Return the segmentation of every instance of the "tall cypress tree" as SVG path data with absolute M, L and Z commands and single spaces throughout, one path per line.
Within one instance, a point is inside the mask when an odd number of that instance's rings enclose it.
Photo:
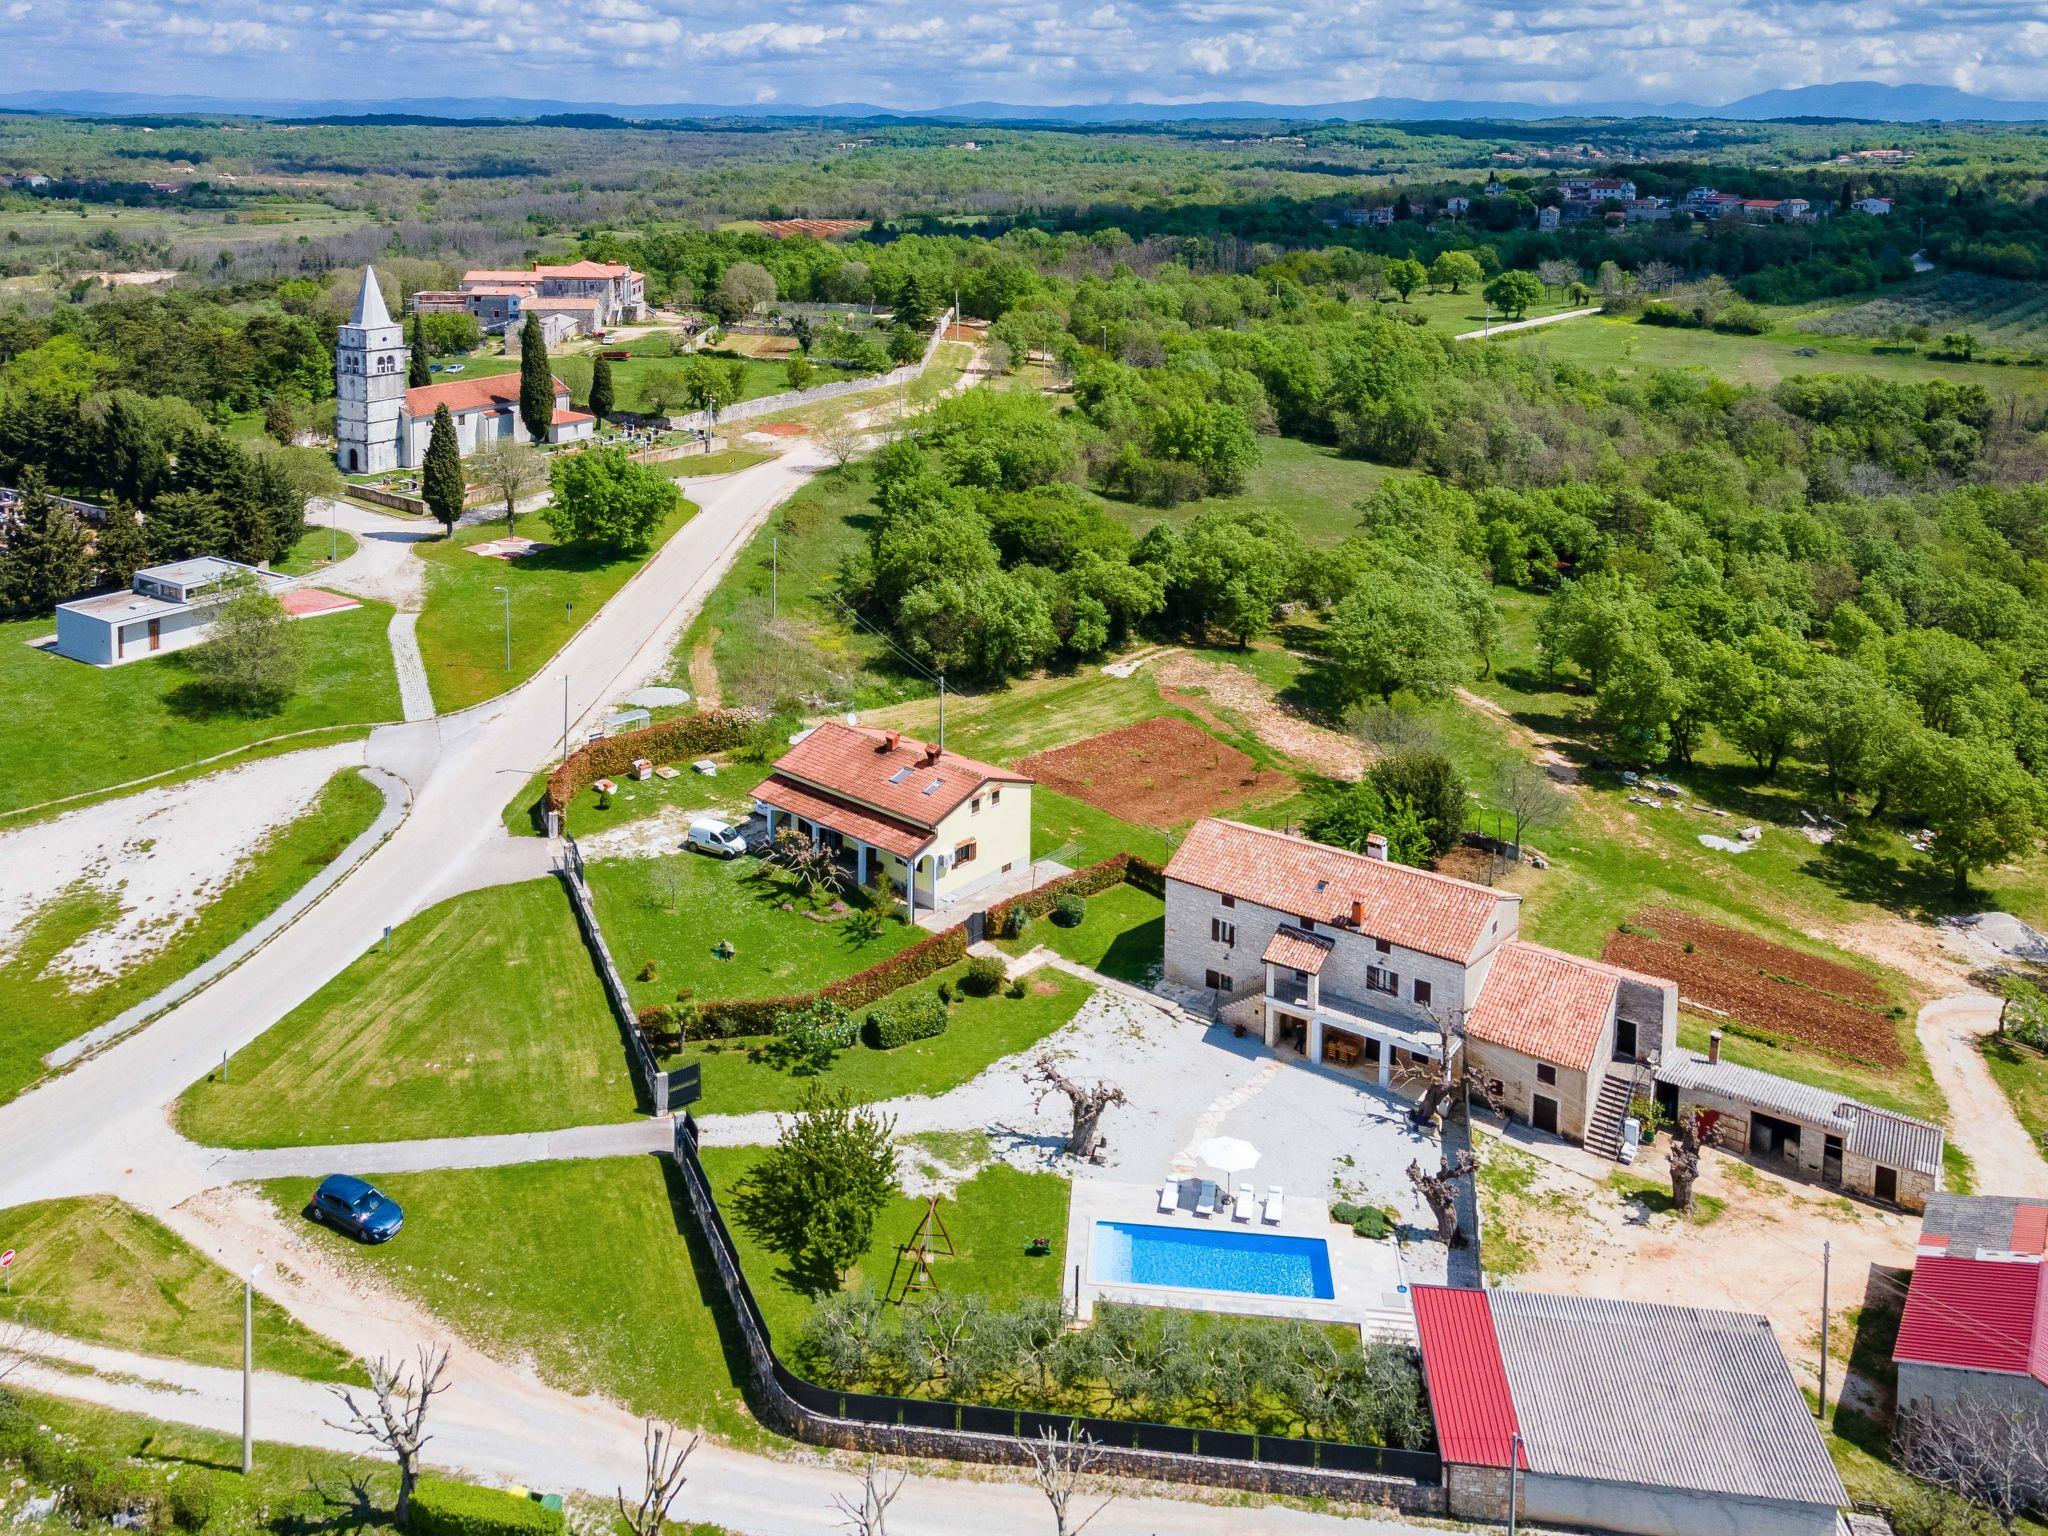
M 588 409 L 602 423 L 614 408 L 615 400 L 611 361 L 601 353 L 594 363 L 588 399 Z
M 420 387 L 428 385 L 432 378 L 424 336 L 422 316 L 416 309 L 413 318 L 408 379 L 408 387 Z
M 0 554 L 0 592 L 9 608 L 19 613 L 41 615 L 91 586 L 92 567 L 88 537 L 73 511 L 48 492 L 42 471 L 31 468 L 21 473 L 20 500 L 7 522 L 5 551 Z
M 519 409 L 521 420 L 530 436 L 537 443 L 546 443 L 553 420 L 555 399 L 551 369 L 537 314 L 528 313 L 522 327 L 520 341 L 521 355 Z
M 453 419 L 446 404 L 436 406 L 422 477 L 423 497 L 434 516 L 442 523 L 447 534 L 451 535 L 463 509 L 465 482 Z

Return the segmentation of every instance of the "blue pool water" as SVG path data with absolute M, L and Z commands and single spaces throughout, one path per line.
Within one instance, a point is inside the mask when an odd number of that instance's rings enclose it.
M 1105 1284 L 1129 1283 L 1327 1300 L 1334 1297 L 1329 1251 L 1325 1240 L 1222 1228 L 1168 1227 L 1148 1223 L 1096 1222 L 1092 1262 L 1092 1279 Z

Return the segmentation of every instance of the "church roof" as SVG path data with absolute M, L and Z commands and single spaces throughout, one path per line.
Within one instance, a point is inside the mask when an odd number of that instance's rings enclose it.
M 366 265 L 351 321 L 352 325 L 365 328 L 389 326 L 392 321 L 372 267 Z

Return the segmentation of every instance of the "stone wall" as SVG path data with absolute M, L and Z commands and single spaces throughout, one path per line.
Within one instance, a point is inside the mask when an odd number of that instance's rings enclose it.
M 1533 1099 L 1538 1093 L 1558 1102 L 1558 1133 L 1583 1142 L 1592 1107 L 1599 1092 L 1600 1077 L 1562 1067 L 1556 1068 L 1554 1085 L 1537 1081 L 1538 1062 L 1526 1054 L 1467 1035 L 1466 1054 L 1469 1067 L 1482 1078 L 1498 1085 L 1502 1106 L 1515 1117 L 1533 1124 Z M 1598 1053 L 1603 1058 L 1611 1047 L 1611 1029 L 1603 1037 Z

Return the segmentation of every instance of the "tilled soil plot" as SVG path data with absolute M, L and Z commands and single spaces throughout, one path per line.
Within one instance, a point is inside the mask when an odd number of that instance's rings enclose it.
M 1884 994 L 1867 978 L 1851 969 L 1740 931 L 1660 908 L 1637 915 L 1631 924 L 1654 930 L 1656 934 L 1615 932 L 1604 945 L 1603 956 L 1608 962 L 1676 980 L 1684 999 L 1728 1015 L 1754 1029 L 1859 1062 L 1890 1068 L 1905 1064 L 1894 1021 L 1879 1007 Z M 1851 987 L 1859 1001 L 1848 1000 Z
M 1192 722 L 1175 717 L 1156 717 L 1020 760 L 1015 767 L 1056 791 L 1077 798 L 1127 821 L 1162 827 L 1176 826 L 1284 787 L 1286 775 L 1259 769 L 1248 755 L 1212 736 Z

